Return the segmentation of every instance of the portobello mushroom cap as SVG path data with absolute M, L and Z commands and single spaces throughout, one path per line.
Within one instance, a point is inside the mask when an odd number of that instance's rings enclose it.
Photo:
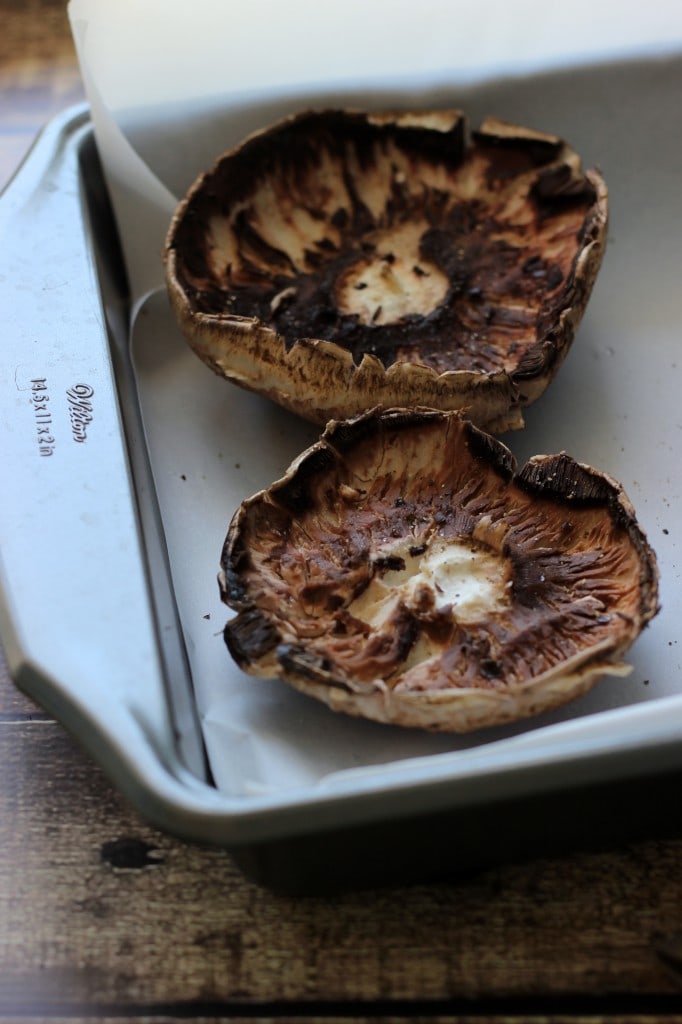
M 338 711 L 401 725 L 457 732 L 518 720 L 561 704 L 588 691 L 603 674 L 627 674 L 623 655 L 658 609 L 656 558 L 619 483 L 563 453 L 533 457 L 518 473 L 510 450 L 455 412 L 400 409 L 367 413 L 348 422 L 331 422 L 318 442 L 297 458 L 283 478 L 244 502 L 233 517 L 222 554 L 220 581 L 222 599 L 238 613 L 227 622 L 224 639 L 233 658 L 248 674 L 280 678 Z
M 377 406 L 459 409 L 478 425 L 495 432 L 523 426 L 522 408 L 538 398 L 561 366 L 587 302 L 604 252 L 607 220 L 607 188 L 597 170 L 583 172 L 579 156 L 560 138 L 489 118 L 469 136 L 464 115 L 458 111 L 383 113 L 330 110 L 297 114 L 249 137 L 197 180 L 174 213 L 163 258 L 171 304 L 181 328 L 197 354 L 218 374 L 266 396 L 313 422 L 347 418 Z

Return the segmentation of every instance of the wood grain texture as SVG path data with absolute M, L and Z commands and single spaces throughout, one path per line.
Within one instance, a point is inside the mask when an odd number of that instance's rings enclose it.
M 43 125 L 54 114 L 72 104 L 81 101 L 84 95 L 66 11 L 66 2 L 59 0 L 0 0 L 0 189 L 6 184 Z
M 590 994 L 613 998 L 676 997 L 682 993 L 682 879 L 679 842 L 648 842 L 609 853 L 538 860 L 529 865 L 502 867 L 456 883 L 302 899 L 275 895 L 244 880 L 225 852 L 175 841 L 144 824 L 56 724 L 29 722 L 0 725 L 0 850 L 0 1012 L 69 1012 L 78 1005 L 113 1013 L 173 1005 L 200 1008 L 255 1003 L 266 1006 L 419 1002 L 463 1004 L 470 1000 L 545 1005 L 548 999 L 584 1001 Z
M 619 1024 L 679 1024 L 680 1017 L 676 1015 L 642 1014 L 620 1014 L 615 1018 L 591 1014 L 578 1016 L 568 1013 L 529 1015 L 508 1014 L 491 1016 L 474 1013 L 407 1015 L 401 1014 L 381 1015 L 339 1015 L 335 1013 L 321 1017 L 316 1015 L 286 1013 L 283 1017 L 248 1013 L 244 1015 L 229 1016 L 230 1024 L 246 1024 L 255 1020 L 262 1024 L 306 1024 L 323 1020 L 324 1024 L 378 1024 L 451 1024 L 579 1024 L 604 1024 L 606 1020 Z M 130 1022 L 130 1017 L 99 1016 L 95 1017 L 64 1016 L 59 1015 L 59 1024 L 120 1024 L 124 1021 Z M 171 1015 L 144 1014 L 144 1024 L 177 1024 L 179 1017 Z M 225 1016 L 194 1016 L 190 1017 L 194 1024 L 215 1024 L 216 1020 L 225 1021 Z M 21 1024 L 45 1024 L 45 1018 L 21 1017 Z M 0 1024 L 4 1024 L 9 1019 L 0 1015 Z
M 27 697 L 21 693 L 12 683 L 3 653 L 0 648 L 0 722 L 5 722 L 29 718 L 33 716 L 44 717 L 44 713 Z

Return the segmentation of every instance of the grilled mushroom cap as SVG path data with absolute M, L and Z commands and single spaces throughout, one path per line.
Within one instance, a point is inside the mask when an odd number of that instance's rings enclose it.
M 477 425 L 496 431 L 523 426 L 522 408 L 542 394 L 566 355 L 592 288 L 604 250 L 607 214 L 607 189 L 597 171 L 582 172 L 579 156 L 557 137 L 489 119 L 468 139 L 464 116 L 458 111 L 382 114 L 335 110 L 298 114 L 250 137 L 195 183 L 173 217 L 164 255 L 170 300 L 182 330 L 199 356 L 220 375 L 269 397 L 306 418 L 324 424 L 331 418 L 347 418 L 380 405 L 463 410 Z
M 233 658 L 249 674 L 281 678 L 336 710 L 381 721 L 446 731 L 464 731 L 519 719 L 564 703 L 588 690 L 603 674 L 625 674 L 622 656 L 657 610 L 658 573 L 654 556 L 619 483 L 563 454 L 533 457 L 518 473 L 510 450 L 453 412 L 393 410 L 329 424 L 320 441 L 301 455 L 280 481 L 244 502 L 233 518 L 224 548 L 220 581 L 223 600 L 238 613 L 226 625 L 225 638 Z

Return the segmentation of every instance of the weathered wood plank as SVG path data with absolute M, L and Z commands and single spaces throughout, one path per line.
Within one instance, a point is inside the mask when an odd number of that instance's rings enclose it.
M 519 999 L 619 994 L 673 996 L 682 992 L 682 842 L 643 842 L 609 854 L 587 854 L 495 869 L 461 882 L 302 900 L 269 893 L 244 880 L 225 853 L 176 841 L 145 826 L 55 723 L 10 723 L 0 727 L 0 1011 L 85 1006 L 106 1008 L 187 1004 L 258 1003 L 313 1001 Z
M 251 1024 L 255 1019 L 260 1024 L 310 1024 L 311 1020 L 322 1021 L 326 1024 L 414 1024 L 418 1021 L 426 1021 L 430 1024 L 612 1024 L 617 1020 L 618 1024 L 679 1024 L 679 1014 L 643 1014 L 593 1015 L 558 1013 L 536 1015 L 518 1014 L 487 1015 L 470 1014 L 416 1016 L 412 1014 L 383 1016 L 372 1015 L 335 1015 L 313 1016 L 287 1013 L 283 1016 L 271 1016 L 251 1013 L 247 1016 L 229 1015 L 230 1024 Z M 216 1020 L 227 1019 L 217 1012 L 206 1016 L 187 1016 L 185 1006 L 180 1014 L 143 1014 L 139 1017 L 123 1016 L 100 1016 L 64 1015 L 60 1012 L 58 1018 L 59 1024 L 130 1024 L 131 1019 L 138 1020 L 143 1019 L 145 1024 L 176 1024 L 179 1019 L 191 1019 L 194 1024 L 215 1024 Z M 22 1017 L 21 1024 L 44 1024 L 50 1019 L 49 1015 Z M 9 1018 L 0 1013 L 0 1024 L 17 1024 L 16 1018 Z
M 229 1015 L 230 1024 L 251 1024 L 255 1019 L 261 1024 L 310 1024 L 311 1020 L 322 1021 L 326 1024 L 413 1024 L 417 1021 L 426 1021 L 430 1024 L 608 1024 L 612 1024 L 616 1020 L 621 1024 L 679 1024 L 679 1014 L 643 1014 L 593 1015 L 558 1013 L 535 1015 L 518 1015 L 514 1014 L 490 1015 L 469 1014 L 420 1016 L 395 1014 L 389 1016 L 363 1015 L 328 1015 L 312 1017 L 308 1014 L 302 1015 L 287 1013 L 283 1016 L 259 1015 L 251 1014 L 244 1016 Z M 215 1024 L 216 1020 L 227 1019 L 217 1013 L 207 1016 L 187 1016 L 184 1007 L 182 1014 L 143 1014 L 144 1024 L 177 1024 L 178 1019 L 190 1019 L 196 1024 Z M 58 1019 L 60 1024 L 130 1024 L 131 1016 L 66 1016 L 60 1013 Z M 22 1024 L 44 1024 L 50 1015 L 37 1017 L 21 1017 Z M 0 1024 L 16 1024 L 16 1019 L 5 1017 L 0 1012 Z
M 62 0 L 0 0 L 0 15 L 3 30 L 0 34 L 0 67 L 26 67 L 29 61 L 39 62 L 42 68 L 53 66 L 75 66 L 74 51 L 66 5 Z M 22 75 L 23 82 L 32 82 L 32 74 L 25 70 Z
M 0 150 L 0 189 L 6 184 L 38 132 L 49 118 L 66 107 L 82 100 L 84 95 L 66 11 L 66 4 L 59 0 L 0 0 L 0 132 L 2 139 Z
M 4 721 L 22 719 L 42 719 L 48 717 L 45 712 L 29 698 L 19 691 L 11 680 L 2 649 L 0 646 L 0 722 Z

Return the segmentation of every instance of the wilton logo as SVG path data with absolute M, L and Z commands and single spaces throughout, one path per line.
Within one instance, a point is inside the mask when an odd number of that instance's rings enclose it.
M 81 444 L 87 440 L 87 429 L 93 418 L 93 405 L 91 401 L 95 390 L 87 384 L 76 384 L 66 392 L 69 405 L 69 414 L 73 440 Z

